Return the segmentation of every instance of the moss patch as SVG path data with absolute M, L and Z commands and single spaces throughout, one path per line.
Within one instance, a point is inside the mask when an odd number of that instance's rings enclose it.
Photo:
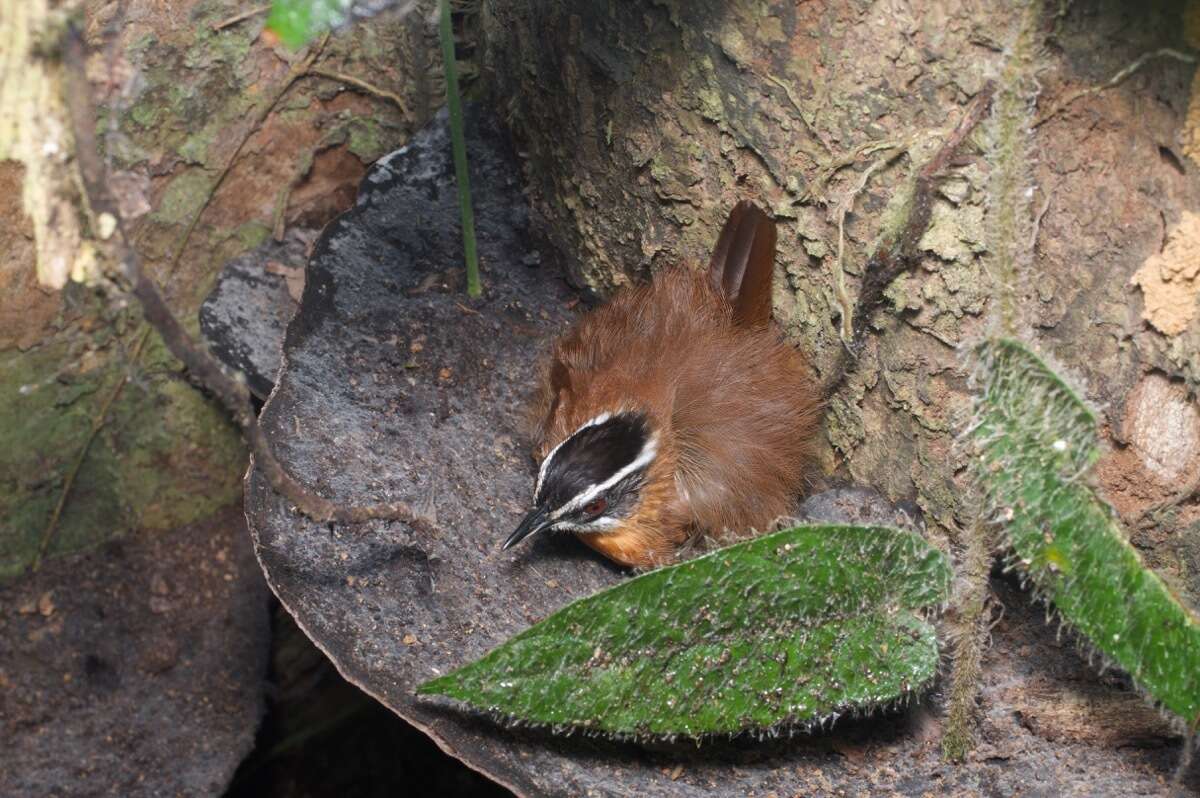
M 85 549 L 139 527 L 165 529 L 198 519 L 239 498 L 239 475 L 245 454 L 239 438 L 219 409 L 170 372 L 171 360 L 156 338 L 148 342 L 142 363 L 109 412 L 107 420 L 89 448 L 63 512 L 50 554 L 55 555 Z M 73 359 L 62 343 L 5 360 L 0 366 L 0 384 L 18 389 L 0 391 L 0 427 L 6 430 L 6 446 L 0 449 L 0 580 L 19 574 L 32 560 L 52 512 L 61 495 L 68 470 L 87 437 L 95 415 L 124 373 L 114 364 L 62 371 Z

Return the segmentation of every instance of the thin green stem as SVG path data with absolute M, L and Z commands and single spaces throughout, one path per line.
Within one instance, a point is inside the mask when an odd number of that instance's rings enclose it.
M 470 193 L 462 110 L 458 84 L 455 49 L 451 20 L 450 0 L 439 0 L 440 11 L 439 34 L 443 54 L 450 127 L 460 209 L 467 274 L 467 291 L 469 296 L 478 297 L 482 293 L 477 257 L 473 210 Z

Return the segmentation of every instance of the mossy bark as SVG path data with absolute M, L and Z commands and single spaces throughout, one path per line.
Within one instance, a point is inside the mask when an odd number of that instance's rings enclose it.
M 196 312 L 222 263 L 266 239 L 280 218 L 288 225 L 319 226 L 350 204 L 367 164 L 403 143 L 437 109 L 442 91 L 436 39 L 420 13 L 382 18 L 329 39 L 318 66 L 367 81 L 402 97 L 406 109 L 323 76 L 301 77 L 275 102 L 294 55 L 261 39 L 262 15 L 221 27 L 245 8 L 231 0 L 135 1 L 118 4 L 89 0 L 83 4 L 89 42 L 99 49 L 90 69 L 101 104 L 102 141 L 116 177 L 118 200 L 136 219 L 133 233 L 141 255 L 187 328 L 196 332 Z M 154 333 L 132 358 L 145 327 L 136 308 L 123 308 L 75 284 L 58 294 L 36 286 L 34 230 L 21 205 L 21 187 L 29 168 L 5 160 L 0 166 L 0 396 L 0 579 L 19 573 L 32 562 L 77 458 L 84 452 L 49 551 L 51 556 L 91 546 L 139 527 L 167 530 L 205 517 L 238 498 L 245 454 L 236 430 L 213 403 L 189 384 Z M 216 187 L 239 142 L 247 136 L 246 145 Z M 203 215 L 176 258 L 186 230 L 199 212 Z M 257 128 L 251 122 L 272 102 L 273 110 Z M 107 413 L 100 412 L 123 380 L 123 386 Z M 17 125 L 28 124 L 27 114 L 7 118 Z M 86 446 L 94 424 L 100 429 Z
M 1200 380 L 1200 319 L 1170 337 L 1141 321 L 1142 296 L 1128 281 L 1200 199 L 1200 171 L 1182 154 L 1195 64 L 1186 61 L 1200 3 L 912 4 L 733 0 L 610 2 L 583 0 L 487 0 L 483 5 L 483 76 L 521 143 L 534 202 L 549 236 L 564 252 L 573 281 L 601 296 L 672 262 L 704 264 L 723 215 L 738 198 L 768 205 L 781 220 L 774 314 L 787 335 L 809 354 L 822 380 L 839 366 L 839 307 L 835 277 L 841 249 L 849 296 L 856 295 L 863 265 L 878 240 L 905 214 L 913 175 L 989 78 L 998 82 L 994 114 L 974 136 L 975 152 L 942 180 L 918 265 L 889 288 L 890 307 L 877 314 L 864 351 L 828 403 L 822 460 L 827 476 L 871 484 L 896 501 L 914 501 L 961 553 L 972 548 L 955 530 L 975 530 L 964 450 L 954 444 L 969 414 L 971 389 L 961 345 L 1002 329 L 1026 339 L 1067 366 L 1085 396 L 1101 407 L 1109 451 L 1096 476 L 1103 493 L 1122 511 L 1137 547 L 1193 601 L 1200 595 L 1200 502 L 1183 502 L 1151 527 L 1136 522 L 1143 511 L 1179 491 L 1126 429 L 1127 399 L 1144 379 L 1166 377 L 1178 383 L 1193 417 Z M 1085 96 L 1042 119 L 1074 92 L 1102 85 L 1142 55 L 1172 47 L 1186 56 L 1151 58 L 1120 83 Z M 981 640 L 980 563 L 971 562 L 972 628 L 959 630 L 959 639 Z M 1017 286 L 1010 295 L 995 290 L 998 278 Z

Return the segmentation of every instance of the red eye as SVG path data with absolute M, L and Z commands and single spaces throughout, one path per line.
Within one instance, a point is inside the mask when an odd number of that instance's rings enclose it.
M 597 516 L 604 512 L 607 506 L 607 502 L 605 498 L 601 497 L 593 500 L 584 506 L 585 513 L 592 516 Z

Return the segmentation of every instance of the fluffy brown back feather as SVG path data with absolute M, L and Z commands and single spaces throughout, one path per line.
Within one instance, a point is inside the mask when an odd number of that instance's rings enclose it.
M 767 529 L 774 520 L 790 512 L 803 489 L 818 430 L 820 399 L 806 359 L 769 324 L 775 231 L 773 222 L 748 202 L 736 207 L 720 237 L 707 275 L 681 267 L 663 270 L 647 284 L 618 293 L 610 302 L 583 317 L 556 343 L 544 386 L 535 455 L 539 458 L 598 413 L 631 409 L 647 413 L 662 442 L 637 515 L 624 531 L 580 537 L 615 560 L 633 564 L 661 563 L 691 536 L 723 537 Z M 653 553 L 641 562 L 626 552 L 641 547 Z

